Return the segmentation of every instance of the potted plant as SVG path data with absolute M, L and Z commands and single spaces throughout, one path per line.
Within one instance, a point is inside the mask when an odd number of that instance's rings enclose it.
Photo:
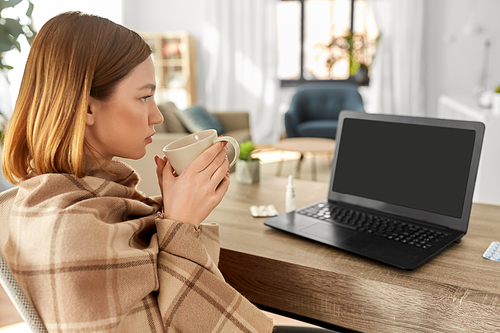
M 330 72 L 337 61 L 348 58 L 349 60 L 349 76 L 354 78 L 355 82 L 358 84 L 368 84 L 368 72 L 376 52 L 377 46 L 380 36 L 374 41 L 370 41 L 366 33 L 354 32 L 347 29 L 341 34 L 332 34 L 330 41 L 326 44 L 321 45 L 327 54 L 325 65 Z
M 32 25 L 32 14 L 34 6 L 31 0 L 9 0 L 7 1 L 2 1 L 0 8 L 0 70 L 1 74 L 7 77 L 7 71 L 12 69 L 13 67 L 4 63 L 4 54 L 14 49 L 21 51 L 21 45 L 19 41 L 19 36 L 24 36 L 30 45 L 36 34 Z M 28 8 L 24 17 L 20 18 L 3 17 L 2 12 L 5 9 L 12 8 L 23 2 L 27 4 Z M 7 116 L 0 111 L 0 145 L 2 141 L 7 120 Z
M 256 150 L 254 143 L 251 141 L 245 141 L 240 144 L 240 152 L 238 161 L 236 164 L 236 180 L 241 183 L 249 184 L 258 183 L 260 179 L 260 159 L 252 157 L 252 152 Z
M 0 4 L 0 75 L 2 75 L 8 80 L 6 72 L 14 67 L 5 63 L 4 54 L 14 49 L 21 50 L 21 46 L 19 37 L 24 36 L 30 45 L 36 34 L 32 25 L 32 14 L 34 6 L 31 0 L 3 0 Z M 24 15 L 20 17 L 11 17 L 3 15 L 3 9 L 9 9 L 16 6 L 21 3 L 27 4 L 27 9 Z M 0 158 L 1 156 L 1 148 L 5 129 L 7 122 L 7 116 L 0 111 Z M 0 192 L 9 186 L 4 178 L 0 167 Z M 3 98 L 9 92 L 6 90 L 0 92 L 0 98 Z

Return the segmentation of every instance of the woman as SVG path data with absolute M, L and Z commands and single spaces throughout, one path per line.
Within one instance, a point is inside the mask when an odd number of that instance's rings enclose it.
M 230 184 L 225 144 L 214 144 L 197 159 L 177 178 L 167 159 L 155 157 L 162 197 L 148 199 L 135 189 L 139 177 L 129 166 L 113 160 L 114 156 L 137 159 L 143 157 L 154 134 L 153 125 L 164 121 L 154 101 L 155 77 L 150 48 L 138 34 L 106 19 L 76 12 L 59 14 L 46 23 L 35 38 L 29 55 L 16 106 L 5 137 L 2 165 L 6 178 L 20 186 L 9 224 L 9 240 L 4 252 L 11 268 L 38 311 L 48 330 L 60 332 L 240 332 L 271 332 L 273 324 L 266 316 L 226 283 L 217 267 L 219 246 L 217 224 L 200 224 L 221 201 Z

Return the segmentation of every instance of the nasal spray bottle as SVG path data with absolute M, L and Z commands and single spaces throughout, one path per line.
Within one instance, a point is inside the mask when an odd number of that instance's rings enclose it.
M 288 183 L 286 186 L 286 213 L 294 212 L 296 208 L 295 197 L 295 188 L 293 182 L 293 175 L 289 175 L 288 179 Z

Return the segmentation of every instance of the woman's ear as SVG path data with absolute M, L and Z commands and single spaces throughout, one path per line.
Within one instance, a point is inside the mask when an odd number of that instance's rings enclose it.
M 86 118 L 86 125 L 91 126 L 95 123 L 95 111 L 97 107 L 98 101 L 94 98 L 90 96 L 89 97 Z

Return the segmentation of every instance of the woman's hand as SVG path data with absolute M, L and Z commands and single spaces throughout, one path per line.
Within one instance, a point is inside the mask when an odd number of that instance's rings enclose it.
M 160 158 L 155 156 L 155 161 L 157 166 L 156 171 L 163 199 L 164 207 L 164 216 L 169 219 L 198 226 L 221 201 L 228 189 L 229 185 L 229 163 L 227 157 L 227 142 L 221 142 L 213 145 L 206 150 L 201 154 L 184 170 L 180 176 L 174 175 L 174 170 L 166 157 Z

